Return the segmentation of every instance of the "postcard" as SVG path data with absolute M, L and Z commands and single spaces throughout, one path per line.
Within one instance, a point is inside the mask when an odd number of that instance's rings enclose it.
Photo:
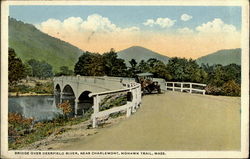
M 245 0 L 224 1 L 220 0 L 200 1 L 196 0 L 135 1 L 34 1 L 1 1 L 1 8 L 1 158 L 247 158 L 249 154 L 249 39 L 249 2 Z

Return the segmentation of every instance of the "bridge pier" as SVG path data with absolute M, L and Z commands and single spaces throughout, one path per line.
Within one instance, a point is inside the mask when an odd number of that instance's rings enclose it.
M 59 103 L 60 105 L 63 101 L 63 92 L 60 92 L 60 99 Z
M 74 110 L 75 108 L 75 118 L 77 116 L 78 106 L 78 99 L 75 99 Z

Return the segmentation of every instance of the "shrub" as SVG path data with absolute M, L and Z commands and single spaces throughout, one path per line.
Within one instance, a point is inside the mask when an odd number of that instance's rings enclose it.
M 21 114 L 15 113 L 9 113 L 8 116 L 8 122 L 10 127 L 13 126 L 17 128 L 24 128 L 22 129 L 27 128 L 25 129 L 30 128 L 31 124 L 32 124 L 33 120 L 32 118 L 24 118 Z
M 71 111 L 72 113 L 72 109 L 70 104 L 68 100 L 65 102 L 61 103 L 57 105 L 58 108 L 62 110 L 64 115 L 67 116 Z
M 222 95 L 222 91 L 221 87 L 219 87 L 211 85 L 207 85 L 205 89 L 207 94 L 216 95 Z
M 223 84 L 222 89 L 224 95 L 233 96 L 240 96 L 240 90 L 241 92 L 240 85 L 235 82 L 234 80 L 231 80 Z

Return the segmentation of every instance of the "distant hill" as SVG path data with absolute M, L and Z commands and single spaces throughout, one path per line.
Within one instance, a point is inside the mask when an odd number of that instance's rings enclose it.
M 75 63 L 80 55 L 82 51 L 78 48 L 68 43 L 56 38 L 50 36 L 36 29 L 33 25 L 24 23 L 13 18 L 9 18 L 9 47 L 13 48 L 19 57 L 24 61 L 26 61 L 30 59 L 43 60 L 47 62 L 53 66 L 54 72 L 59 70 L 60 66 L 67 66 L 71 69 L 73 69 Z
M 155 52 L 145 48 L 138 46 L 134 46 L 129 48 L 128 48 L 124 50 L 118 52 L 118 57 L 125 60 L 127 66 L 130 66 L 129 62 L 131 59 L 135 59 L 138 63 L 142 60 L 146 61 L 151 58 L 154 58 L 159 60 L 165 63 L 165 64 L 167 63 L 169 58 L 168 57 Z
M 214 53 L 201 57 L 196 60 L 198 64 L 202 64 L 202 63 L 211 65 L 215 64 L 219 64 L 226 65 L 233 63 L 240 65 L 241 65 L 241 49 L 239 48 L 236 49 L 220 50 Z

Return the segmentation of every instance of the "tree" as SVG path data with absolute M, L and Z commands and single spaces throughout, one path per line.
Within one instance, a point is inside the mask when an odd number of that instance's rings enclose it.
M 228 81 L 232 80 L 239 84 L 241 83 L 241 66 L 236 64 L 230 64 L 228 65 L 223 67 L 223 68 L 225 72 L 225 80 Z
M 15 50 L 11 48 L 9 48 L 8 53 L 8 77 L 9 83 L 10 85 L 14 85 L 20 80 L 26 77 L 27 75 L 26 69 L 24 64 L 23 64 L 21 59 L 17 57 L 16 56 Z
M 105 75 L 112 76 L 120 76 L 122 77 L 127 75 L 127 68 L 124 60 L 123 59 L 119 59 L 117 55 L 117 54 L 113 48 L 109 51 L 111 52 L 105 53 L 102 55 L 104 63 L 103 62 L 104 66 L 104 69 Z
M 184 81 L 186 80 L 186 76 L 184 70 L 186 66 L 187 61 L 185 60 L 187 59 L 181 58 L 173 57 L 175 58 L 171 58 L 168 63 L 167 66 L 168 71 L 172 77 L 173 81 Z
M 67 76 L 72 75 L 75 73 L 71 70 L 69 70 L 68 66 L 61 66 L 60 68 L 60 72 L 56 73 L 56 76 L 60 76 L 64 75 Z
M 31 66 L 32 70 L 32 76 L 34 77 L 43 78 L 52 77 L 53 75 L 52 66 L 44 61 L 41 62 L 34 59 L 30 59 L 27 63 Z
M 172 78 L 169 73 L 166 66 L 163 62 L 159 60 L 154 58 L 150 58 L 147 62 L 148 72 L 150 72 L 154 74 L 154 77 L 161 78 L 162 78 L 166 80 L 168 80 L 172 79 Z
M 149 67 L 148 63 L 143 60 L 141 60 L 138 66 L 138 71 L 141 73 L 145 72 L 149 72 L 150 67 Z
M 167 65 L 167 69 L 174 81 L 187 82 L 200 82 L 198 83 L 205 81 L 205 80 L 207 76 L 206 72 L 196 63 L 196 61 L 191 59 L 187 60 L 186 58 L 181 58 L 175 57 L 170 59 Z
M 135 59 L 131 59 L 129 62 L 131 66 L 128 70 L 129 71 L 128 75 L 131 77 L 135 77 L 136 74 L 140 72 L 139 71 L 137 67 L 137 61 Z
M 104 68 L 104 62 L 102 56 L 100 54 L 87 52 L 80 56 L 76 64 L 75 63 L 74 72 L 76 75 L 91 76 L 100 76 L 105 75 Z

